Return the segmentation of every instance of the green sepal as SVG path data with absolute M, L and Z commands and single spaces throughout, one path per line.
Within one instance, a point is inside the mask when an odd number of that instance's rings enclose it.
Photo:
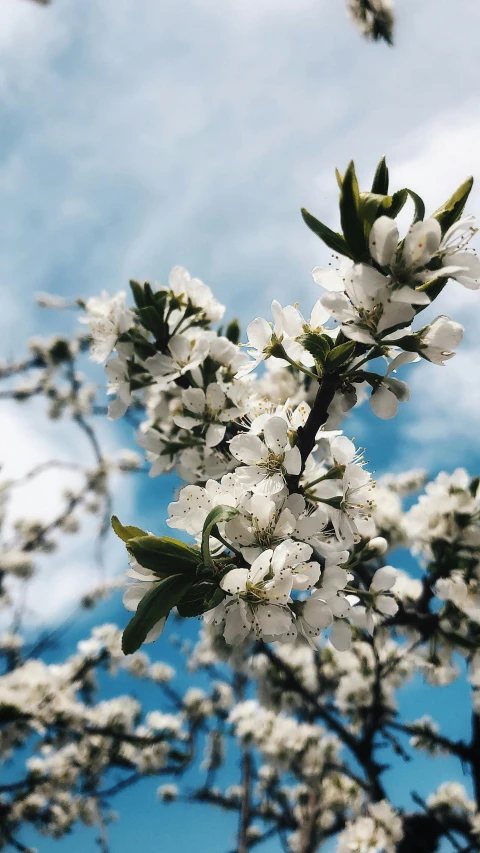
M 328 373 L 334 373 L 352 357 L 354 353 L 356 345 L 355 341 L 349 341 L 345 343 L 335 347 L 330 351 L 327 357 L 325 367 Z
M 407 188 L 407 192 L 414 203 L 415 213 L 412 225 L 425 219 L 425 205 L 422 199 L 418 194 L 411 190 Z
M 386 162 L 385 156 L 383 156 L 380 161 L 376 169 L 372 184 L 371 193 L 376 194 L 387 195 L 389 186 L 389 171 Z
M 147 536 L 146 532 L 139 528 L 134 526 L 126 526 L 122 525 L 117 516 L 112 516 L 111 523 L 113 529 L 116 534 L 123 542 L 127 542 L 133 538 Z
M 438 209 L 432 214 L 432 218 L 434 218 L 440 223 L 443 236 L 450 227 L 461 217 L 467 200 L 473 185 L 473 177 L 468 177 L 460 186 L 450 198 Z
M 418 289 L 428 295 L 430 299 L 430 303 L 436 299 L 449 281 L 449 277 L 440 277 L 424 284 Z M 421 305 L 417 307 L 417 313 L 419 313 L 429 306 L 427 305 Z
M 355 261 L 360 261 L 364 259 L 366 254 L 367 248 L 362 219 L 360 213 L 360 195 L 353 161 L 351 161 L 347 169 L 343 179 L 340 195 L 340 215 L 343 233 L 351 256 Z
M 149 632 L 159 620 L 168 615 L 172 608 L 177 605 L 192 585 L 192 580 L 186 578 L 182 575 L 177 574 L 167 578 L 149 590 L 140 602 L 134 616 L 125 629 L 122 636 L 122 649 L 125 654 L 132 654 L 141 646 Z
M 156 537 L 152 535 L 145 535 L 128 540 L 127 548 L 142 566 L 149 569 L 159 575 L 164 577 L 177 574 L 194 576 L 197 568 L 201 561 L 201 556 L 199 551 L 192 548 L 180 541 L 166 536 L 162 537 Z
M 220 523 L 229 521 L 239 514 L 239 510 L 231 506 L 219 505 L 210 511 L 204 523 L 202 535 L 201 551 L 201 555 L 203 562 L 206 567 L 213 567 L 213 561 L 210 552 L 209 539 L 213 529 Z
M 332 230 L 325 225 L 308 212 L 305 208 L 301 209 L 302 216 L 307 226 L 331 249 L 335 252 L 350 258 L 352 257 L 344 237 L 340 234 Z
M 390 207 L 384 211 L 386 215 L 393 219 L 398 215 L 403 208 L 408 198 L 408 192 L 406 189 L 402 189 L 392 194 L 392 203 Z
M 156 339 L 161 339 L 164 337 L 166 329 L 163 317 L 159 314 L 157 309 L 154 306 L 150 305 L 138 310 L 138 314 L 140 321 L 144 327 L 155 335 Z
M 296 338 L 296 341 L 299 343 L 312 355 L 316 362 L 323 366 L 332 346 L 332 340 L 328 336 L 309 331 Z

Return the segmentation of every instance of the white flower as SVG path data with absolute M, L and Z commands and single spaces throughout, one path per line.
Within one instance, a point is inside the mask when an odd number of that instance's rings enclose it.
M 376 337 L 380 337 L 397 325 L 405 325 L 413 319 L 415 312 L 412 303 L 425 301 L 425 296 L 407 288 L 408 294 L 398 291 L 393 291 L 387 278 L 370 266 L 363 264 L 356 264 L 349 269 L 345 276 L 345 293 L 331 292 L 324 294 L 321 298 L 322 304 L 329 310 L 336 321 L 340 323 L 343 333 L 352 340 L 368 344 L 375 343 Z
M 276 573 L 272 563 L 273 551 L 269 549 L 259 556 L 249 569 L 243 568 L 233 569 L 222 578 L 220 585 L 227 594 L 226 600 L 205 615 L 206 621 L 218 624 L 225 622 L 224 635 L 226 642 L 230 644 L 243 640 L 253 630 L 257 636 L 267 639 L 281 635 L 288 634 L 292 624 L 292 614 L 288 606 L 293 580 L 292 573 L 280 567 Z
M 265 496 L 254 494 L 246 505 L 242 506 L 242 513 L 230 521 L 225 526 L 225 537 L 239 550 L 250 565 L 260 554 L 263 549 L 273 547 L 291 535 L 295 529 L 297 521 L 291 510 L 285 505 L 279 507 L 274 500 L 265 498 Z
M 199 366 L 207 357 L 209 350 L 209 336 L 202 332 L 197 338 L 184 334 L 174 335 L 170 340 L 168 346 L 171 355 L 169 356 L 158 353 L 145 360 L 145 366 L 154 377 L 162 379 L 166 384 L 172 381 Z
M 480 285 L 480 261 L 476 254 L 464 250 L 468 242 L 478 229 L 474 225 L 475 217 L 467 216 L 452 225 L 443 238 L 438 253 L 446 264 L 438 273 L 445 275 L 446 273 L 468 289 L 478 289 Z
M 109 404 L 108 411 L 108 417 L 112 420 L 116 420 L 123 417 L 129 406 L 132 401 L 128 371 L 124 358 L 113 358 L 107 362 L 104 369 L 109 381 L 107 390 L 107 394 L 117 394 L 117 398 Z
M 167 525 L 175 529 L 184 530 L 195 537 L 201 534 L 206 517 L 213 508 L 219 505 L 236 507 L 246 494 L 245 490 L 230 473 L 223 476 L 219 483 L 212 479 L 207 480 L 205 487 L 194 485 L 185 486 L 179 493 L 179 500 L 169 504 L 168 511 L 170 516 L 167 520 Z
M 390 595 L 388 595 L 382 593 L 390 591 L 395 584 L 397 579 L 397 571 L 391 566 L 383 566 L 375 572 L 371 582 L 369 591 L 375 594 L 375 607 L 381 614 L 392 616 L 396 614 L 398 610 L 398 606 L 394 598 Z
M 296 306 L 288 305 L 282 308 L 279 302 L 275 300 L 272 303 L 272 312 L 274 319 L 274 328 L 277 338 L 281 340 L 282 345 L 290 358 L 295 361 L 303 364 L 308 367 L 312 367 L 316 364 L 313 357 L 296 339 L 306 332 L 311 331 L 321 335 L 325 332 L 324 325 L 330 317 L 330 313 L 322 304 L 320 299 L 315 303 L 309 321 L 305 320 Z
M 435 319 L 432 323 L 419 333 L 419 351 L 421 356 L 430 361 L 436 364 L 443 365 L 445 361 L 451 358 L 455 355 L 454 349 L 460 344 L 463 338 L 464 329 L 460 323 L 450 320 L 447 316 L 441 315 Z
M 476 255 L 463 250 L 477 229 L 473 227 L 474 217 L 468 216 L 451 226 L 442 239 L 440 225 L 436 219 L 430 218 L 412 225 L 406 235 L 401 253 L 397 254 L 399 234 L 395 222 L 384 215 L 375 221 L 370 234 L 370 254 L 380 265 L 392 268 L 393 273 L 400 281 L 404 279 L 406 273 L 420 281 L 432 281 L 441 277 L 452 277 L 468 289 L 478 289 L 480 285 L 480 262 Z M 440 258 L 442 266 L 435 270 L 421 270 L 435 257 Z
M 149 428 L 145 430 L 140 429 L 137 433 L 137 444 L 147 451 L 147 457 L 152 463 L 149 473 L 149 477 L 154 477 L 171 470 L 175 463 L 175 455 L 168 450 L 168 442 L 165 436 L 155 428 Z
M 278 493 L 284 486 L 287 475 L 299 475 L 301 468 L 301 458 L 298 446 L 291 447 L 288 436 L 288 425 L 283 418 L 275 416 L 269 418 L 263 429 L 264 441 L 259 436 L 250 434 L 237 435 L 230 442 L 230 449 L 233 456 L 245 465 L 236 468 L 236 475 L 243 485 L 255 493 L 268 496 Z
M 157 575 L 149 569 L 142 567 L 132 556 L 131 561 L 131 568 L 126 571 L 127 575 L 135 580 L 136 582 L 128 586 L 123 596 L 122 600 L 126 609 L 130 611 L 136 611 L 139 604 L 145 595 L 158 584 L 159 580 Z M 162 617 L 152 628 L 148 633 L 144 641 L 146 644 L 154 641 L 162 634 L 166 621 L 166 617 Z
M 125 308 L 125 293 L 121 292 L 110 298 L 105 290 L 100 297 L 92 297 L 87 300 L 86 307 L 87 314 L 85 318 L 81 318 L 80 322 L 88 323 L 93 340 L 90 351 L 92 360 L 100 363 L 104 361 L 115 347 L 118 338 L 132 327 L 135 321 L 135 314 L 129 309 Z
M 463 577 L 461 571 L 454 571 L 449 578 L 441 578 L 437 581 L 435 589 L 438 597 L 442 600 L 452 602 L 455 606 L 469 617 L 473 621 L 480 623 L 480 588 L 478 583 L 473 582 L 467 583 Z
M 329 513 L 338 538 L 347 548 L 360 539 L 354 519 L 369 519 L 374 504 L 372 488 L 373 484 L 370 474 L 359 465 L 352 463 L 346 465 L 342 480 L 336 479 L 329 479 L 321 481 L 316 487 L 316 493 L 319 498 L 327 503 L 329 507 Z
M 397 414 L 399 401 L 404 402 L 410 400 L 410 390 L 408 384 L 404 382 L 388 376 L 388 372 L 381 383 L 375 388 L 370 397 L 370 406 L 373 412 L 381 419 L 391 419 Z
M 189 272 L 181 266 L 177 266 L 172 269 L 169 278 L 169 287 L 160 289 L 168 289 L 180 304 L 180 309 L 172 313 L 170 318 L 171 328 L 178 324 L 179 317 L 183 313 L 181 309 L 186 309 L 188 302 L 195 307 L 204 318 L 213 323 L 222 319 L 225 309 L 214 297 L 210 288 L 198 278 L 192 278 Z
M 250 347 L 248 354 L 253 360 L 241 366 L 235 375 L 238 380 L 254 370 L 263 361 L 270 356 L 271 352 L 273 330 L 271 325 L 263 318 L 257 317 L 247 326 L 247 330 L 248 342 L 246 346 Z
M 225 436 L 226 424 L 241 413 L 239 409 L 235 407 L 226 408 L 227 402 L 227 396 L 217 383 L 211 383 L 207 388 L 206 392 L 199 388 L 187 388 L 182 393 L 183 409 L 192 414 L 176 414 L 173 419 L 175 424 L 181 428 L 189 430 L 203 424 L 208 424 L 205 439 L 207 447 L 213 447 L 219 444 Z
M 348 572 L 339 566 L 327 563 L 321 576 L 321 584 L 313 591 L 311 596 L 303 605 L 298 617 L 296 625 L 298 630 L 310 641 L 331 625 L 335 617 L 342 619 L 347 615 L 350 609 L 350 604 L 346 598 L 338 594 L 346 585 L 348 578 Z M 349 647 L 351 639 L 351 632 L 346 622 L 335 622 L 330 639 L 333 645 L 339 650 Z M 346 559 L 347 554 L 338 555 Z

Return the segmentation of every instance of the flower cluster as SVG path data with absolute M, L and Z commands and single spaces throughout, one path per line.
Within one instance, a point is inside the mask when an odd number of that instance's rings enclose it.
M 86 308 L 93 341 L 92 358 L 104 360 L 114 348 L 117 354 L 106 363 L 108 393 L 117 395 L 108 412 L 116 418 L 130 406 L 145 407 L 148 417 L 139 426 L 138 441 L 151 463 L 150 476 L 173 470 L 189 483 L 169 509 L 168 525 L 195 537 L 194 550 L 179 552 L 169 541 L 135 529 L 116 527 L 133 560 L 130 572 L 136 583 L 125 595 L 126 608 L 137 611 L 124 646 L 127 651 L 159 635 L 173 606 L 183 615 L 200 615 L 223 628 L 226 642 L 237 643 L 251 635 L 293 643 L 299 636 L 311 643 L 331 625 L 330 639 L 337 648 L 349 648 L 352 626 L 371 631 L 378 619 L 395 617 L 394 572 L 386 569 L 363 578 L 355 571 L 359 561 L 373 560 L 384 552 L 382 528 L 392 529 L 398 501 L 394 489 L 383 489 L 382 509 L 376 510 L 375 487 L 360 450 L 331 422 L 360 402 L 369 388 L 371 409 L 381 418 L 391 418 L 410 395 L 408 384 L 395 375 L 401 366 L 422 359 L 441 365 L 452 356 L 464 333 L 459 323 L 442 316 L 414 332 L 411 324 L 451 278 L 471 289 L 480 287 L 480 262 L 466 247 L 475 228 L 471 217 L 460 218 L 472 184 L 468 179 L 446 203 L 428 219 L 421 197 L 407 189 L 388 195 L 388 170 L 383 159 L 378 166 L 370 194 L 359 191 L 353 162 L 341 178 L 340 213 L 344 234 L 337 234 L 304 210 L 306 225 L 345 258 L 338 270 L 314 268 L 313 280 L 325 290 L 306 320 L 298 306 L 272 302 L 273 322 L 257 317 L 247 326 L 247 354 L 238 349 L 239 330 L 236 321 L 216 333 L 210 326 L 221 319 L 224 311 L 207 286 L 178 266 L 172 271 L 168 285 L 157 288 L 132 282 L 135 307 L 126 308 L 124 295 L 88 301 Z M 415 201 L 415 220 L 401 240 L 395 218 L 410 196 Z M 265 366 L 272 382 L 255 372 Z M 397 544 L 406 538 L 405 529 L 398 529 Z M 155 597 L 156 621 L 148 604 Z M 156 588 L 164 583 L 165 597 Z

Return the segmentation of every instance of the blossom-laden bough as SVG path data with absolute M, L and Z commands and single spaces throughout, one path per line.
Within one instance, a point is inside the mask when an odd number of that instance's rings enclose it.
M 160 780 L 158 795 L 163 802 L 200 803 L 238 815 L 237 850 L 246 853 L 274 836 L 294 853 L 334 849 L 339 853 L 434 853 L 439 850 L 477 851 L 480 841 L 480 480 L 461 469 L 428 482 L 422 470 L 372 479 L 363 452 L 340 428 L 344 415 L 367 400 L 378 418 L 392 418 L 411 393 L 399 370 L 436 370 L 453 357 L 464 332 L 459 323 L 441 315 L 424 324 L 419 316 L 447 286 L 478 289 L 480 264 L 467 245 L 476 228 L 464 209 L 472 183 L 469 179 L 429 218 L 418 193 L 404 188 L 390 194 L 387 166 L 382 159 L 369 192 L 359 191 L 353 163 L 339 179 L 341 232 L 335 232 L 304 210 L 305 223 L 334 251 L 335 265 L 313 269 L 315 300 L 311 309 L 272 301 L 272 319 L 256 318 L 247 328 L 245 349 L 236 320 L 219 327 L 225 310 L 205 284 L 177 266 L 164 288 L 131 282 L 133 304 L 121 293 L 71 304 L 42 295 L 42 305 L 80 310 L 90 333 L 32 342 L 28 358 L 1 367 L 2 398 L 25 406 L 44 398 L 51 418 L 69 420 L 89 444 L 91 460 L 51 461 L 2 488 L 5 507 L 13 493 L 51 466 L 76 471 L 81 481 L 64 495 L 64 506 L 50 522 L 19 521 L 12 527 L 5 512 L 0 560 L 1 603 L 13 622 L 0 639 L 0 748 L 3 759 L 15 758 L 0 786 L 0 846 L 26 851 L 31 828 L 60 839 L 79 822 L 96 826 L 101 849 L 107 853 L 111 804 L 116 794 L 149 775 Z M 96 627 L 67 660 L 50 663 L 57 630 L 33 642 L 22 639 L 26 588 L 62 532 L 75 532 L 83 509 L 98 516 L 97 530 L 105 552 L 106 523 L 121 474 L 139 476 L 148 469 L 151 476 L 174 472 L 183 481 L 168 508 L 168 537 L 112 519 L 114 530 L 127 549 L 130 564 L 124 604 L 134 615 L 124 631 L 111 624 Z M 466 676 L 471 690 L 473 728 L 459 739 L 449 738 L 421 708 L 416 719 L 404 720 L 396 694 L 419 671 L 433 690 Z M 419 752 L 451 756 L 468 775 L 464 785 L 445 778 L 427 795 L 412 780 L 410 805 L 396 805 L 385 770 L 392 762 L 385 747 L 399 760 L 410 761 Z M 147 460 L 131 450 L 113 458 L 103 450 L 94 422 L 108 413 L 111 420 L 124 416 Z M 118 671 L 151 685 L 146 703 L 113 694 L 109 681 Z M 108 409 L 79 366 L 90 344 L 93 361 L 105 363 Z M 410 548 L 420 567 L 416 578 L 389 564 L 401 561 L 397 548 Z M 103 578 L 82 603 L 91 608 L 120 582 Z M 183 620 L 203 617 L 194 646 L 181 640 Z M 239 757 L 239 784 L 226 784 L 225 753 Z M 395 219 L 409 200 L 415 209 L 411 227 L 401 234 Z M 171 624 L 169 664 L 152 658 L 165 650 Z
M 471 290 L 480 287 L 480 261 L 467 247 L 476 226 L 463 212 L 473 182 L 469 179 L 429 218 L 419 194 L 407 188 L 389 194 L 388 168 L 382 158 L 369 192 L 360 192 L 353 162 L 342 177 L 339 173 L 341 234 L 333 231 L 304 209 L 303 216 L 309 228 L 343 259 L 338 269 L 315 267 L 312 278 L 322 291 L 306 321 L 298 306 L 272 302 L 272 322 L 258 316 L 247 326 L 247 353 L 238 352 L 238 326 L 230 325 L 224 334 L 211 330 L 211 322 L 221 320 L 224 310 L 206 285 L 175 267 L 168 286 L 156 290 L 133 282 L 134 307 L 126 307 L 123 295 L 88 301 L 86 319 L 92 332 L 92 358 L 103 362 L 115 347 L 118 353 L 104 367 L 111 381 L 113 365 L 122 364 L 122 381 L 108 390 L 126 402 L 144 398 L 151 417 L 140 426 L 140 440 L 153 462 L 151 474 L 174 468 L 189 482 L 170 509 L 169 527 L 188 531 L 195 541 L 190 546 L 113 522 L 130 555 L 135 586 L 125 594 L 125 604 L 136 613 L 124 636 L 124 651 L 130 653 L 159 635 L 173 606 L 184 616 L 200 616 L 223 628 L 226 640 L 233 644 L 252 634 L 259 640 L 295 643 L 299 634 L 312 643 L 330 625 L 332 643 L 348 649 L 352 625 L 372 628 L 378 615 L 394 617 L 398 609 L 390 575 L 384 571 L 369 587 L 355 569 L 376 530 L 372 518 L 376 487 L 360 451 L 336 427 L 336 411 L 348 412 L 369 389 L 371 408 L 378 417 L 390 419 L 410 396 L 409 384 L 395 376 L 401 367 L 421 358 L 440 366 L 453 356 L 464 332 L 461 324 L 442 315 L 415 330 L 416 317 L 438 297 L 450 278 Z M 266 376 L 254 372 L 271 365 L 292 377 L 292 390 L 282 402 L 265 392 Z M 402 239 L 395 220 L 409 198 L 414 202 L 414 220 Z M 333 585 L 328 566 L 338 566 Z M 282 548 L 289 550 L 288 560 L 278 557 Z M 263 497 L 267 519 L 258 504 Z

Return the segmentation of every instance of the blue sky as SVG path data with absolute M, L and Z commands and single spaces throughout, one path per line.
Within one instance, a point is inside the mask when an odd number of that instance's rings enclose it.
M 0 284 L 3 308 L 0 319 L 3 356 L 20 355 L 26 335 L 52 333 L 63 320 L 33 307 L 34 292 L 47 291 L 73 296 L 126 289 L 129 277 L 165 281 L 173 264 L 181 263 L 206 282 L 244 325 L 257 314 L 269 317 L 271 299 L 298 301 L 306 313 L 320 293 L 309 275 L 314 264 L 329 262 L 328 252 L 303 224 L 298 211 L 302 204 L 335 227 L 337 220 L 334 166 L 343 169 L 352 156 L 366 185 L 381 154 L 387 154 L 394 187 L 412 186 L 433 210 L 469 173 L 480 177 L 480 135 L 478 38 L 480 11 L 478 0 L 403 0 L 399 5 L 395 48 L 365 43 L 347 20 L 342 0 L 54 0 L 47 9 L 26 0 L 3 0 L 0 9 Z M 443 369 L 421 363 L 408 370 L 413 398 L 393 422 L 379 423 L 364 406 L 345 427 L 367 450 L 367 456 L 378 471 L 423 465 L 433 471 L 465 464 L 474 473 L 480 469 L 478 379 L 480 298 L 453 283 L 442 296 L 437 313 L 448 312 L 467 327 L 461 353 Z M 136 841 L 157 850 L 158 826 L 166 826 L 168 838 L 160 838 L 165 853 L 189 849 L 202 818 L 192 816 L 180 845 L 173 821 L 151 796 L 154 786 L 148 783 L 118 804 L 125 817 L 112 829 L 113 851 L 123 853 Z M 46 424 L 38 407 L 31 413 L 5 408 L 6 467 L 11 474 L 54 452 L 68 456 L 88 449 L 65 428 Z M 117 510 L 160 531 L 173 483 L 158 480 L 137 486 L 119 497 Z M 61 565 L 56 570 L 47 612 L 32 614 L 32 622 L 65 614 L 81 587 L 92 579 L 86 538 L 82 552 L 66 552 L 72 572 L 67 582 Z M 205 853 L 222 852 L 232 821 L 210 815 Z M 461 685 L 444 691 L 443 724 L 458 732 L 463 723 L 457 712 Z M 416 684 L 404 700 L 418 717 L 432 699 Z M 124 425 L 102 430 L 111 449 L 132 442 Z M 116 602 L 105 606 L 98 618 L 125 620 L 123 609 Z M 41 501 L 46 513 L 55 508 L 55 477 Z M 81 831 L 68 841 L 69 850 L 90 849 Z M 109 550 L 108 571 L 121 571 L 120 550 Z M 36 509 L 40 494 L 34 490 L 22 498 L 24 507 Z M 407 791 L 405 771 L 399 765 L 394 772 L 398 790 Z M 475 188 L 470 208 L 480 212 L 480 195 Z M 440 761 L 424 777 L 440 776 Z M 45 592 L 45 571 L 35 589 Z M 44 841 L 41 851 L 59 847 Z M 154 654 L 171 654 L 160 646 Z

